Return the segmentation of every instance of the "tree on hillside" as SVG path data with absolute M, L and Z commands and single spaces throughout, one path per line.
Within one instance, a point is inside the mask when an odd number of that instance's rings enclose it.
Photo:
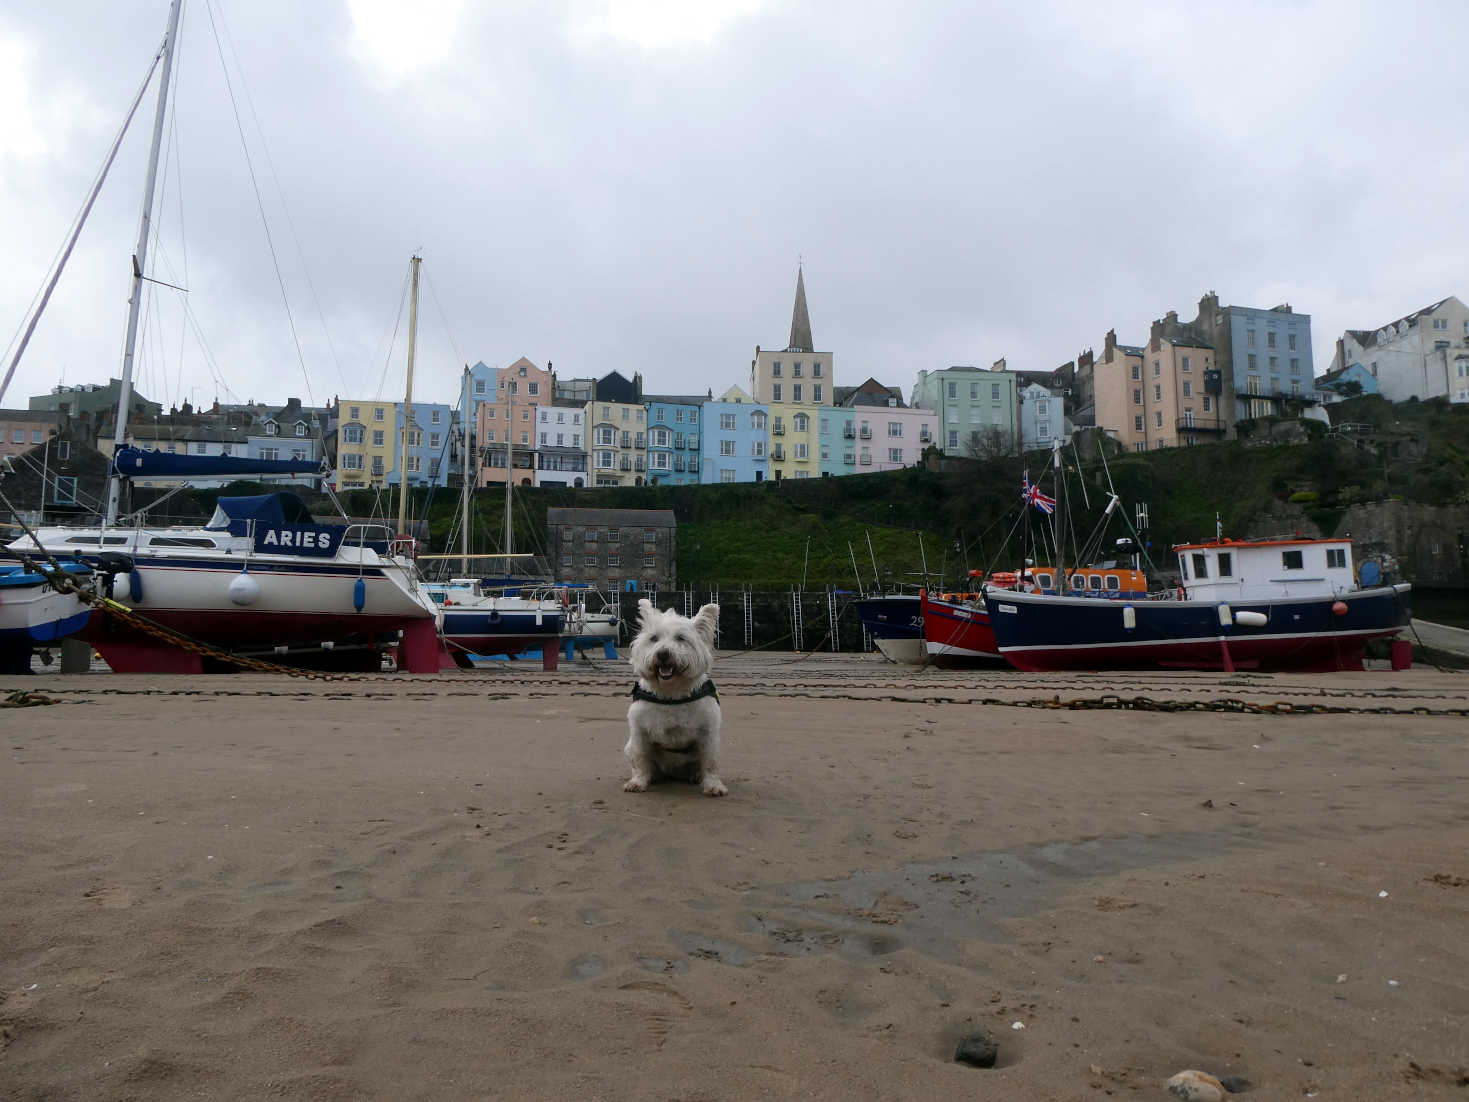
M 998 426 L 989 426 L 983 429 L 972 432 L 965 446 L 965 455 L 970 458 L 985 461 L 996 459 L 1012 453 L 1011 441 L 1007 433 Z

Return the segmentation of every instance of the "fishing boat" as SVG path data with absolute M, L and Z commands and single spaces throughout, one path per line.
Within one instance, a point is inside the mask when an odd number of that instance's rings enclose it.
M 51 646 L 85 627 L 90 615 L 90 606 L 74 594 L 58 590 L 52 583 L 49 572 L 24 562 L 0 563 L 0 674 L 29 673 L 32 653 L 38 647 Z M 85 564 L 74 561 L 63 561 L 58 565 L 67 575 L 80 579 L 91 575 L 91 570 Z
M 1015 667 L 1028 671 L 1160 668 L 1318 671 L 1361 670 L 1366 642 L 1397 635 L 1412 619 L 1408 583 L 1384 584 L 1376 562 L 1354 569 L 1351 539 L 1276 538 L 1252 541 L 1227 539 L 1217 532 L 1214 540 L 1175 546 L 1182 585 L 1160 597 L 1120 595 L 1115 599 L 985 587 L 984 601 L 999 652 Z M 1069 574 L 1067 594 L 1078 588 Z
M 854 602 L 857 614 L 879 652 L 891 661 L 900 664 L 922 664 L 927 658 L 924 646 L 924 618 L 923 597 L 921 591 L 917 593 L 898 593 L 864 596 Z

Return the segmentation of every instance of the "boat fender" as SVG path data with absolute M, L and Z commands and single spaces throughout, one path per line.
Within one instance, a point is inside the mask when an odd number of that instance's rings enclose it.
M 128 575 L 129 597 L 131 603 L 135 604 L 143 600 L 143 580 L 140 572 L 135 566 Z
M 1255 628 L 1266 627 L 1269 618 L 1263 612 L 1248 610 L 1244 610 L 1233 614 L 1236 625 Z
M 232 603 L 238 606 L 249 606 L 257 600 L 260 594 L 260 587 L 257 581 L 250 575 L 245 568 L 230 581 L 227 591 L 228 596 Z
M 365 607 L 366 590 L 365 581 L 361 576 L 354 582 L 353 601 L 354 610 L 360 613 Z
M 1349 610 L 1347 604 L 1341 600 L 1337 600 L 1331 605 L 1331 610 L 1334 615 L 1340 617 L 1346 615 Z
M 1228 604 L 1220 604 L 1218 607 L 1218 613 L 1219 625 L 1227 627 L 1233 623 L 1233 614 Z
M 1126 630 L 1135 630 L 1136 626 L 1136 614 L 1134 606 L 1130 604 L 1124 606 L 1122 611 L 1123 625 Z

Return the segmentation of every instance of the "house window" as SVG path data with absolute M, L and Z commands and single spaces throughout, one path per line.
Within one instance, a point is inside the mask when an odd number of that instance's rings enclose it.
M 43 442 L 43 432 L 39 429 L 32 429 L 31 440 L 32 444 L 38 444 Z
M 278 435 L 279 427 L 275 422 L 269 421 L 265 425 L 265 435 L 270 436 L 274 436 Z
M 528 384 L 528 394 L 531 396 L 539 396 L 539 383 L 535 381 L 530 381 Z
M 1050 433 L 1049 425 L 1049 421 L 1040 421 L 1038 424 L 1038 436 L 1043 439 L 1048 438 Z
M 195 454 L 203 455 L 207 453 L 207 448 L 206 443 L 202 442 L 195 443 Z
M 794 446 L 795 459 L 802 460 L 809 458 L 809 445 L 802 443 L 796 443 Z
M 655 567 L 655 557 L 651 555 L 648 555 L 643 557 L 642 566 L 646 569 L 650 569 Z
M 1186 373 L 1191 372 L 1191 359 L 1189 355 L 1182 355 L 1182 371 Z
M 820 403 L 823 401 L 823 390 L 821 384 L 813 384 L 812 388 L 813 402 Z
M 803 399 L 803 384 L 796 383 L 798 384 L 793 384 L 793 402 L 800 403 Z
M 957 430 L 948 430 L 948 448 L 953 449 L 958 448 L 958 434 Z
M 805 432 L 809 430 L 809 416 L 803 413 L 798 413 L 793 417 L 792 422 L 794 430 L 798 432 Z
M 12 433 L 12 442 L 15 444 L 24 444 L 25 440 L 25 430 L 22 428 L 15 428 Z
M 822 378 L 822 365 L 820 361 L 817 361 L 813 361 L 812 368 L 812 376 L 815 378 Z
M 542 431 L 539 435 L 539 445 L 543 447 L 547 446 L 548 442 L 548 433 Z
M 1163 427 L 1163 415 L 1162 411 L 1155 412 L 1155 426 L 1159 428 Z
M 598 555 L 586 555 L 583 560 L 584 566 L 588 568 L 596 568 L 599 563 Z
M 486 391 L 486 385 L 485 380 L 478 379 L 474 381 L 474 393 L 478 395 L 483 395 Z
M 970 383 L 970 392 L 969 396 L 971 401 L 976 401 L 979 397 L 979 383 Z
M 772 361 L 772 377 L 777 378 L 782 377 L 782 365 L 780 361 Z
M 1210 412 L 1212 408 L 1212 396 L 1206 395 L 1203 398 L 1203 405 L 1202 407 L 1204 412 Z
M 902 422 L 887 422 L 887 433 L 889 437 L 902 437 Z
M 1297 349 L 1297 335 L 1291 332 L 1288 336 L 1288 348 L 1293 351 Z
M 344 443 L 359 444 L 363 442 L 365 434 L 364 428 L 360 425 L 346 425 L 342 431 L 342 439 Z
M 609 554 L 607 558 L 607 564 L 609 568 L 620 566 L 620 555 L 616 554 Z
M 1299 570 L 1303 569 L 1303 552 L 1299 550 L 1282 551 L 1282 568 L 1288 570 Z
M 1182 387 L 1182 393 L 1183 397 L 1192 397 L 1192 380 L 1183 380 Z
M 1267 347 L 1273 349 L 1277 347 L 1277 336 L 1276 331 L 1272 330 L 1267 332 Z
M 1249 353 L 1247 357 L 1247 362 L 1248 370 L 1252 372 L 1256 371 L 1258 369 L 1257 360 L 1257 355 L 1253 353 Z
M 996 383 L 992 383 L 992 392 L 991 396 L 993 401 L 1001 401 L 1001 392 L 1000 384 Z
M 430 433 L 430 448 L 439 448 L 441 445 L 441 433 Z M 544 443 L 544 438 L 542 442 Z
M 561 558 L 561 565 L 568 568 L 572 566 L 573 562 L 573 556 L 569 555 L 563 555 Z
M 1160 376 L 1161 372 L 1160 361 L 1155 359 L 1153 365 L 1155 378 L 1156 377 Z
M 797 360 L 793 365 L 793 377 L 797 378 L 802 377 L 803 371 L 803 363 Z
M 1290 373 L 1293 375 L 1300 375 L 1300 363 L 1299 358 L 1292 357 L 1290 360 Z
M 767 422 L 767 415 L 761 411 L 757 411 L 751 414 L 750 420 L 752 429 L 762 431 L 766 430 Z
M 1252 348 L 1256 346 L 1256 330 L 1252 329 L 1247 329 L 1247 347 Z
M 655 470 L 666 471 L 671 469 L 671 455 L 667 452 L 658 452 L 651 455 L 649 465 L 651 469 Z
M 900 465 L 903 461 L 903 450 L 900 448 L 889 448 L 888 453 L 889 461 Z
M 751 455 L 755 458 L 763 458 L 765 455 L 765 441 L 757 440 L 752 443 L 752 450 Z
M 1143 402 L 1141 388 L 1134 388 L 1133 393 L 1133 401 L 1135 405 L 1141 405 Z
M 1154 401 L 1161 401 L 1161 384 L 1154 384 Z
M 720 442 L 720 456 L 734 456 L 736 453 L 736 442 L 731 439 L 722 439 Z
M 274 461 L 279 459 L 279 449 L 271 447 L 262 447 L 260 450 L 260 459 L 267 461 Z
M 1346 565 L 1346 553 L 1344 548 L 1328 548 L 1326 551 L 1327 569 L 1345 569 Z
M 732 413 L 720 413 L 720 429 L 724 431 L 732 431 L 736 429 L 736 415 Z
M 957 382 L 951 381 L 947 383 L 947 395 L 949 399 L 957 399 Z
M 57 504 L 76 504 L 76 486 L 77 480 L 75 476 L 59 476 L 55 478 L 53 502 Z
M 1377 377 L 1378 373 L 1378 366 L 1376 361 L 1372 361 L 1370 364 L 1370 372 L 1373 377 Z
M 364 465 L 364 457 L 360 454 L 352 453 L 342 454 L 342 468 L 345 470 L 352 470 L 359 471 L 363 469 Z
M 349 419 L 356 421 L 361 419 L 360 408 L 359 406 L 349 406 Z
M 1140 414 L 1135 416 L 1134 421 L 1134 425 L 1135 431 L 1140 432 L 1144 431 L 1144 422 L 1143 415 Z
M 1131 378 L 1134 380 L 1140 380 L 1141 374 L 1141 364 L 1135 361 L 1131 366 Z
M 776 402 L 782 401 L 782 384 L 772 384 L 772 400 Z
M 421 457 L 416 455 L 411 455 L 407 457 L 406 468 L 409 473 L 419 473 L 421 470 Z
M 374 407 L 374 415 L 373 419 L 376 421 L 383 421 L 385 418 L 385 414 L 384 407 Z
M 720 468 L 720 481 L 723 483 L 732 483 L 736 481 L 736 471 L 728 468 Z

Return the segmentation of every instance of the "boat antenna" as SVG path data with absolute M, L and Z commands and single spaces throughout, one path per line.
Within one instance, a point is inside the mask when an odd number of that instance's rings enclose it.
M 136 339 L 144 285 L 156 182 L 168 103 L 168 93 L 182 0 L 173 0 L 163 43 L 159 93 L 146 175 L 138 240 L 132 259 L 132 288 L 130 297 L 117 411 L 115 415 L 113 461 L 109 466 L 107 500 L 103 523 L 105 527 L 116 523 L 119 508 L 120 480 L 115 469 L 116 456 L 125 441 L 132 392 Z
M 876 563 L 869 529 L 865 533 L 874 572 L 875 587 L 878 592 L 881 592 L 881 581 Z
M 1222 530 L 1222 522 L 1220 513 L 1216 511 L 1216 542 L 1222 542 L 1223 537 Z
M 859 596 L 865 596 L 863 582 L 855 560 L 855 552 L 850 541 L 848 541 L 849 551 L 851 558 L 858 589 Z
M 463 576 L 468 576 L 470 547 L 469 527 L 470 503 L 470 429 L 468 420 L 470 403 L 469 397 L 471 372 L 467 362 L 464 367 L 460 411 L 462 466 L 461 491 L 461 568 Z

